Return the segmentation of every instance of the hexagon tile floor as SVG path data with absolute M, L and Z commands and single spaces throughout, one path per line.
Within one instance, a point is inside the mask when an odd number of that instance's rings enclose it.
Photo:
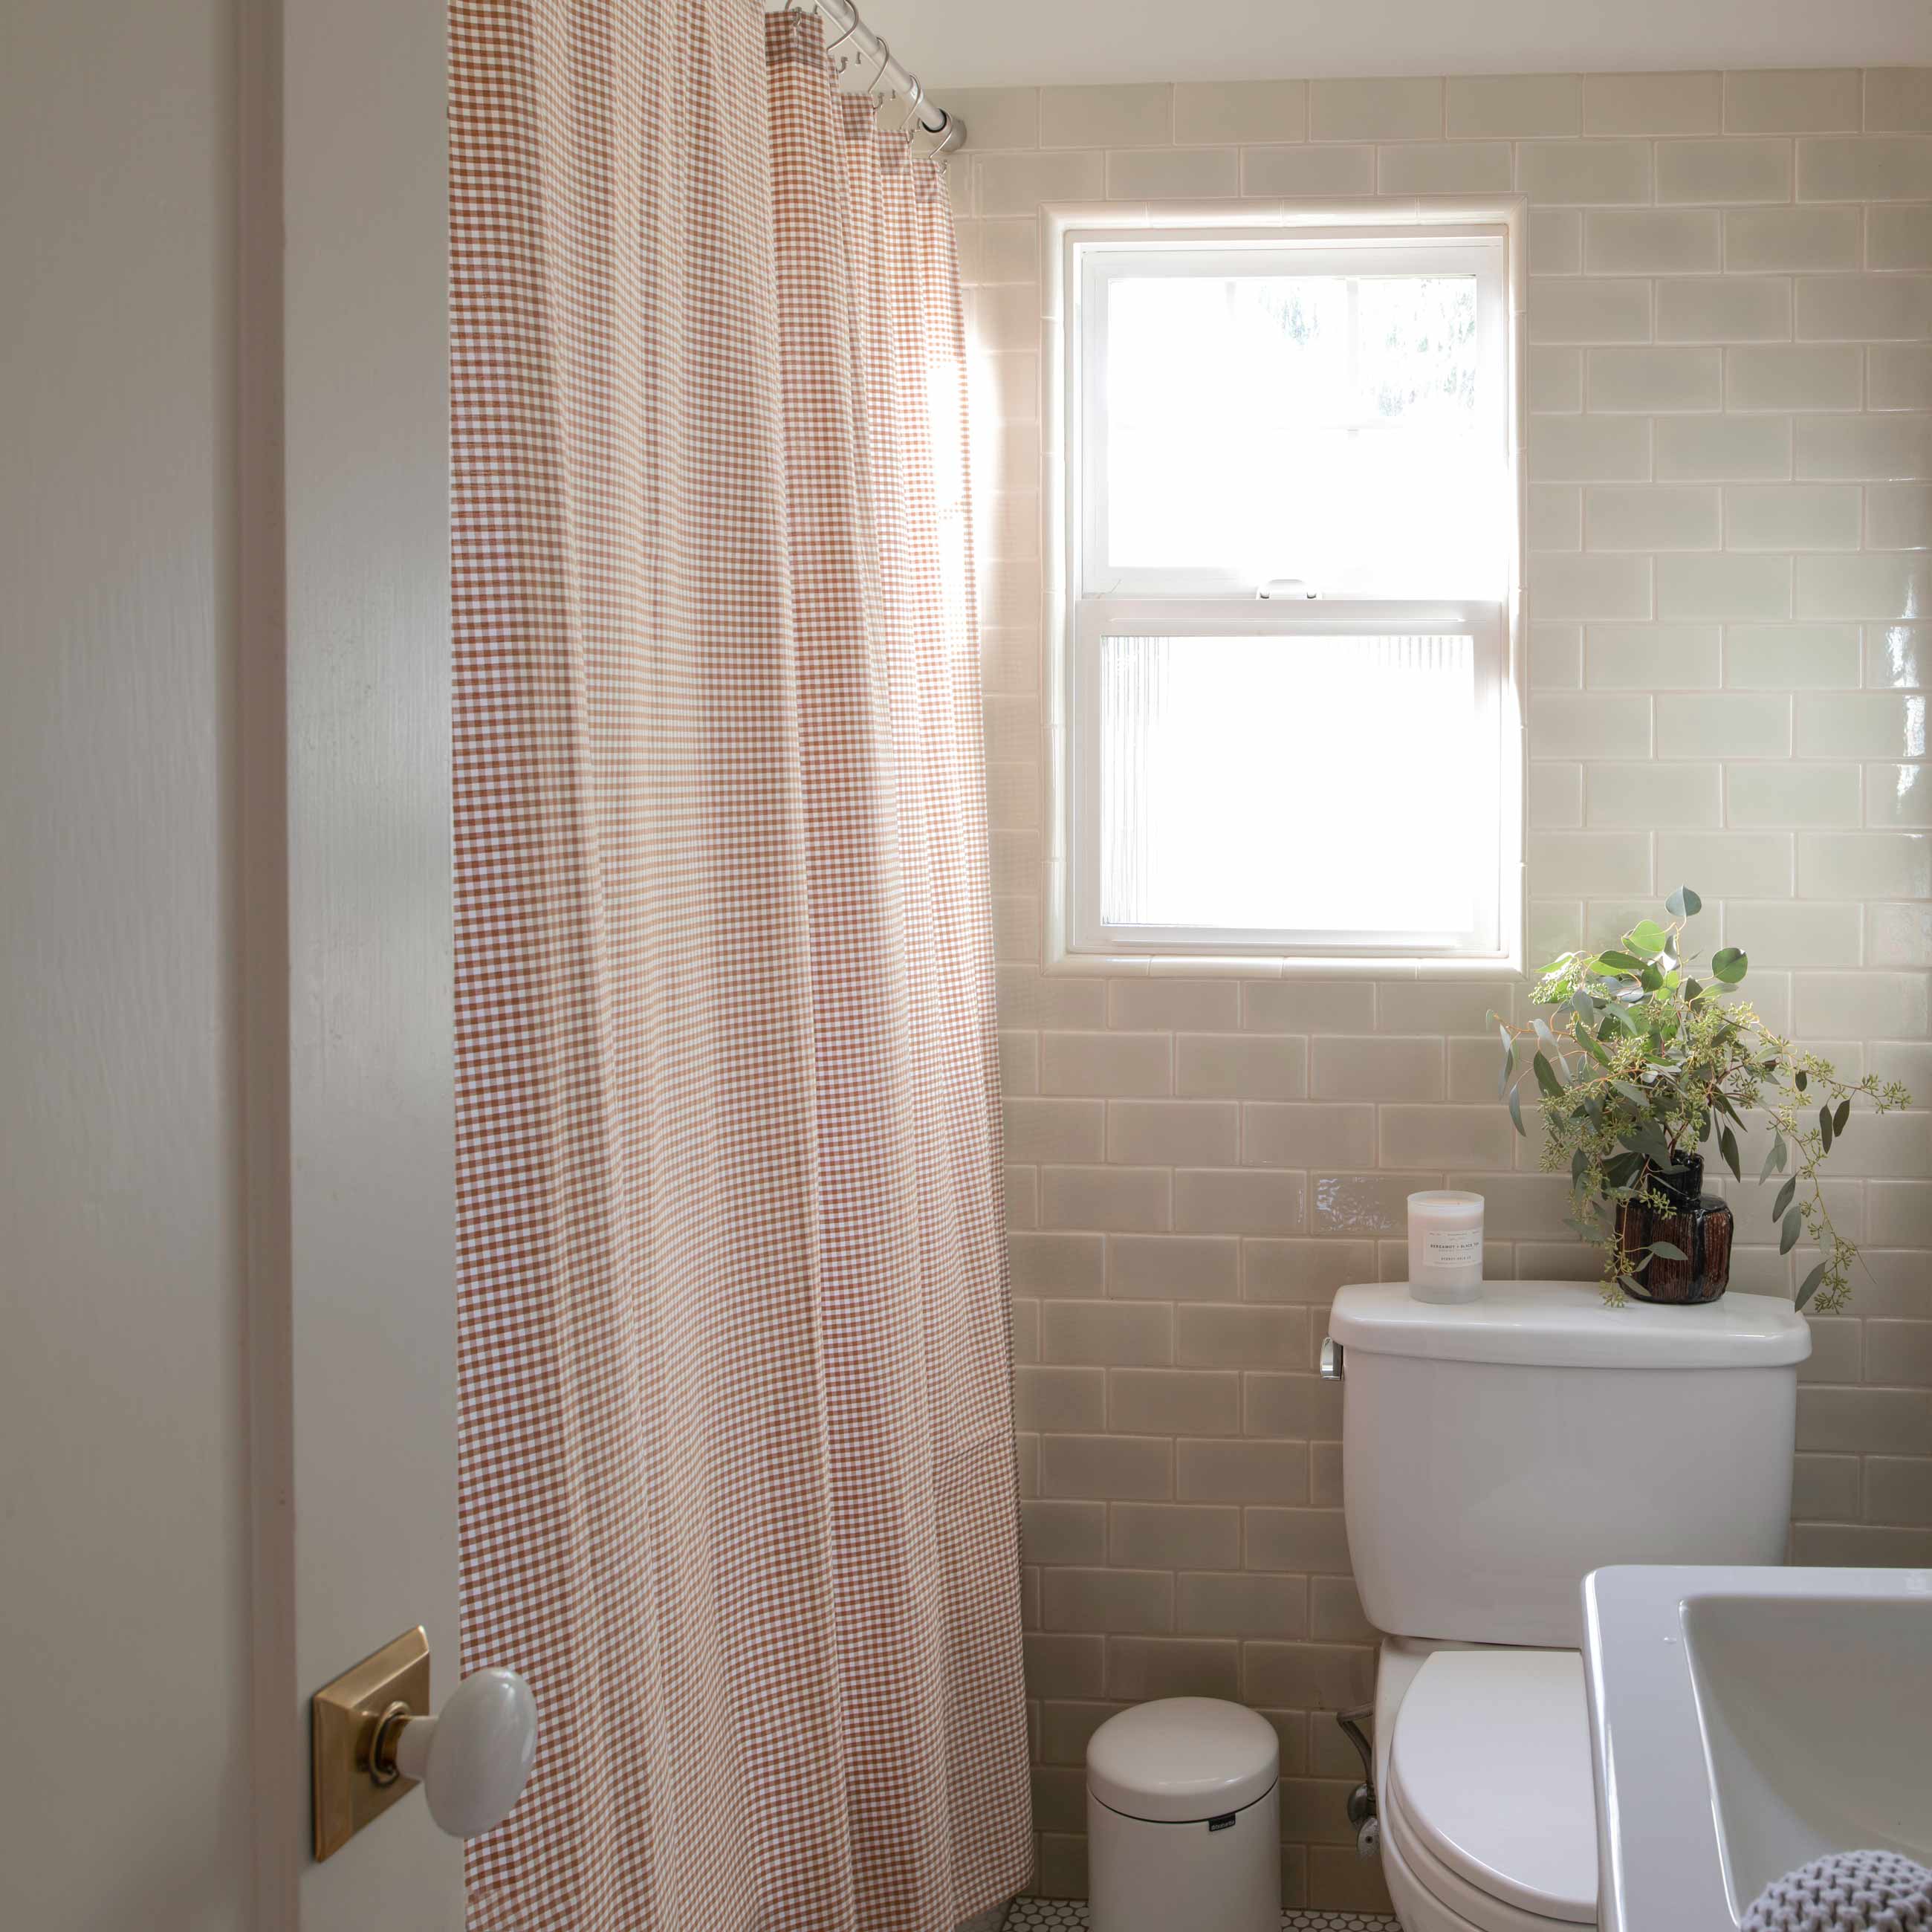
M 1089 1932 L 1087 1907 L 1084 1901 L 1027 1898 L 1015 1900 L 1004 1922 L 1005 1932 Z M 1298 1910 L 1282 1913 L 1280 1932 L 1401 1932 L 1397 1921 L 1393 1918 L 1332 1911 Z

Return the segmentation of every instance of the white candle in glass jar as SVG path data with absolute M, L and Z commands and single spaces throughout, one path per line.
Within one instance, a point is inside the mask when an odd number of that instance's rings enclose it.
M 1407 1198 L 1410 1287 L 1413 1298 L 1427 1302 L 1450 1303 L 1473 1300 L 1479 1298 L 1483 1278 L 1482 1259 L 1484 1197 L 1477 1192 L 1432 1190 L 1410 1194 Z

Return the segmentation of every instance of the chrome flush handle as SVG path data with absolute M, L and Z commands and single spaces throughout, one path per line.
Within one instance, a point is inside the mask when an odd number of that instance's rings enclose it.
M 1344 1348 L 1331 1336 L 1324 1338 L 1320 1353 L 1319 1372 L 1322 1379 L 1339 1382 L 1344 1378 Z

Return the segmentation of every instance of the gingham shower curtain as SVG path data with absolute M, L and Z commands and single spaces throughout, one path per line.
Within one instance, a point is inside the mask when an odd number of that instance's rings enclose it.
M 451 12 L 461 1522 L 465 1667 L 513 1664 L 536 1687 L 543 1731 L 532 1784 L 508 1824 L 470 1848 L 472 1924 L 540 1932 L 944 1932 L 1023 1882 L 1029 1860 L 1008 1339 L 978 674 L 966 506 L 962 328 L 950 213 L 938 169 L 834 91 L 817 21 L 740 0 L 454 0 Z

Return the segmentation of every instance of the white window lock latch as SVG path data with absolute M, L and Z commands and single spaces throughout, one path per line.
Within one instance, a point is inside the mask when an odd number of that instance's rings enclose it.
M 1262 601 L 1300 598 L 1315 600 L 1320 593 L 1299 578 L 1276 578 L 1264 580 L 1258 585 L 1256 594 L 1258 599 Z

